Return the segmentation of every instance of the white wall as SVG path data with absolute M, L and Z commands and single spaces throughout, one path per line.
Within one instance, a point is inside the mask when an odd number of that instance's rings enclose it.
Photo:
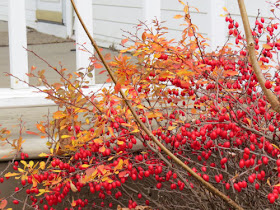
M 0 3 L 0 20 L 8 21 L 8 0 L 1 0 Z
M 143 19 L 142 2 L 134 0 L 135 1 L 127 0 L 93 0 L 93 25 L 94 37 L 99 45 L 103 47 L 110 47 L 113 43 L 116 48 L 123 38 L 122 35 L 124 34 L 122 30 L 129 31 L 135 31 L 134 26 L 138 24 L 138 20 Z
M 177 39 L 181 37 L 182 32 L 185 27 L 186 26 L 180 26 L 180 24 L 184 24 L 185 23 L 183 19 L 184 18 L 178 19 L 174 19 L 174 16 L 179 14 L 184 15 L 183 8 L 185 7 L 177 1 L 163 0 L 162 0 L 161 11 L 161 19 L 162 21 L 166 21 L 163 25 L 169 28 L 167 36 L 170 39 L 176 38 Z M 190 8 L 192 23 L 198 26 L 199 30 L 202 35 L 207 35 L 209 31 L 210 27 L 209 23 L 207 23 L 208 18 L 209 2 L 211 1 L 199 0 L 189 0 L 188 3 L 190 7 L 195 7 L 199 9 L 199 11 L 193 8 Z
M 143 0 L 92 0 L 94 37 L 99 45 L 103 47 L 108 47 L 114 44 L 116 48 L 123 38 L 123 31 L 121 30 L 135 32 L 134 26 L 138 24 L 138 20 L 144 20 L 144 14 L 143 7 L 144 5 Z M 211 33 L 211 2 L 220 1 L 218 0 L 187 0 L 189 6 L 198 8 L 199 12 L 192 8 L 190 10 L 193 23 L 199 27 L 199 32 L 203 35 L 207 37 L 213 36 L 213 30 Z M 163 24 L 169 28 L 168 38 L 180 38 L 184 26 L 180 26 L 180 23 L 183 23 L 183 19 L 177 20 L 173 18 L 176 14 L 183 14 L 182 10 L 183 6 L 176 0 L 161 0 L 161 21 L 168 21 Z M 56 35 L 63 37 L 66 37 L 66 27 L 61 25 L 41 23 L 42 22 L 36 22 L 36 0 L 26 0 L 26 22 L 27 26 L 35 28 L 39 31 Z M 247 7 L 250 22 L 253 26 L 259 8 L 263 17 L 267 17 L 271 16 L 269 4 L 264 0 L 246 0 L 245 3 Z M 232 15 L 240 24 L 242 29 L 242 25 L 238 5 L 236 0 L 224 0 L 224 5 Z M 0 0 L 0 20 L 8 21 L 8 0 Z M 221 8 L 217 8 L 220 14 L 224 13 L 221 6 L 219 5 Z

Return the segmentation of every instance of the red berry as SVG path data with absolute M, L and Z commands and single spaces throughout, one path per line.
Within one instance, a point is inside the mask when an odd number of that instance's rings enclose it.
M 241 159 L 239 163 L 239 167 L 242 168 L 244 167 L 245 163 L 244 159 Z
M 269 125 L 269 129 L 272 133 L 273 132 L 275 128 L 274 127 L 273 125 Z
M 268 159 L 265 155 L 263 158 L 263 162 L 266 166 L 267 165 L 269 160 Z
M 227 182 L 225 186 L 227 190 L 230 189 L 230 184 L 228 183 Z
M 21 182 L 23 186 L 26 184 L 26 180 L 22 180 Z
M 204 173 L 203 178 L 205 181 L 209 181 L 209 176 L 205 174 Z
M 265 83 L 265 87 L 268 89 L 271 89 L 272 87 L 272 85 L 270 81 L 268 79 Z
M 19 204 L 19 201 L 17 200 L 13 200 L 13 202 L 15 205 Z

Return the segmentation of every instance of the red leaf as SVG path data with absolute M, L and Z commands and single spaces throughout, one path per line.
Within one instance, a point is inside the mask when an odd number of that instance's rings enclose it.
M 101 70 L 103 71 L 99 72 L 99 74 L 102 74 L 107 71 L 105 70 Z
M 128 173 L 126 170 L 119 173 L 119 178 L 125 177 Z
M 0 204 L 0 209 L 4 209 L 7 205 L 8 201 L 7 203 L 7 200 L 2 200 Z

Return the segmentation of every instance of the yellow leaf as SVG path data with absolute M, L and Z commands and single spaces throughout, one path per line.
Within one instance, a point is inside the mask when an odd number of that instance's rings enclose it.
M 5 174 L 5 177 L 10 177 L 20 175 L 20 173 L 13 173 L 9 172 Z
M 70 187 L 73 192 L 77 192 L 78 191 L 75 185 L 71 182 L 70 183 Z
M 274 144 L 272 144 L 272 146 L 279 150 L 280 150 L 279 147 Z
M 94 143 L 98 143 L 99 144 L 103 143 L 103 140 L 99 138 L 98 139 L 94 139 Z
M 120 159 L 117 165 L 118 166 L 115 166 L 114 171 L 115 173 L 118 169 L 119 170 L 123 168 L 123 161 L 124 160 Z
M 29 167 L 31 167 L 32 168 L 34 164 L 34 161 L 29 161 Z
M 114 156 L 110 156 L 112 157 L 108 158 L 108 161 L 112 160 L 112 159 L 116 157 Z
M 103 177 L 101 181 L 104 182 L 112 183 L 114 181 L 108 177 L 104 177 L 104 179 Z
M 37 156 L 41 157 L 45 157 L 49 156 L 49 155 L 45 153 L 41 153 Z
M 63 139 L 71 137 L 71 135 L 62 135 L 61 138 Z
M 108 130 L 111 136 L 114 137 L 115 137 L 115 135 L 112 127 L 108 127 Z M 102 142 L 103 142 L 103 141 L 102 140 Z
M 60 119 L 66 116 L 66 114 L 61 111 L 57 111 L 53 114 L 53 118 L 56 119 Z
M 83 164 L 82 166 L 83 168 L 87 168 L 91 165 L 85 164 Z
M 20 168 L 18 168 L 19 173 L 20 172 L 24 172 L 24 170 Z
M 40 163 L 40 167 L 43 171 L 45 169 L 46 163 L 43 161 L 41 161 Z
M 27 166 L 27 162 L 23 160 L 19 161 L 25 166 Z
M 223 10 L 228 13 L 228 11 L 226 7 L 223 7 Z
M 169 125 L 168 130 L 173 130 L 177 127 L 173 126 L 170 126 Z
M 136 133 L 139 132 L 139 128 L 138 130 L 137 128 L 133 130 L 132 133 Z
M 117 141 L 118 146 L 119 145 L 123 145 L 125 143 L 122 141 Z

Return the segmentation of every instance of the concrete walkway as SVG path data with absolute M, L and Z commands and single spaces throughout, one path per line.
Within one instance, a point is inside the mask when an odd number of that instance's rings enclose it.
M 66 68 L 71 72 L 76 71 L 75 43 L 73 40 L 59 38 L 54 36 L 40 33 L 32 29 L 28 29 L 27 35 L 28 43 L 28 49 L 33 51 L 54 66 L 59 67 L 59 62 Z M 9 60 L 8 26 L 7 22 L 0 21 L 0 88 L 10 88 L 10 79 L 5 76 L 4 72 L 9 72 L 10 65 Z M 46 69 L 46 76 L 49 82 L 52 83 L 58 80 L 57 74 L 53 70 L 49 69 L 45 63 L 31 53 L 28 53 L 29 72 L 32 66 L 36 66 L 38 70 Z M 106 74 L 99 75 L 100 69 L 95 71 L 96 81 L 97 84 L 101 84 L 105 82 L 107 78 Z M 104 54 L 109 52 L 116 56 L 116 52 L 105 49 L 103 50 Z M 32 85 L 36 85 L 37 81 L 31 78 L 30 82 Z

